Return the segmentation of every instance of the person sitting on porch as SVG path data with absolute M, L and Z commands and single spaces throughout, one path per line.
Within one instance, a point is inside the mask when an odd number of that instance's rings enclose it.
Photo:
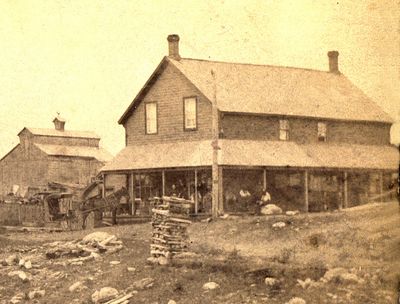
M 261 201 L 259 202 L 263 205 L 267 205 L 266 204 L 271 201 L 271 196 L 269 192 L 264 188 L 262 192 Z
M 173 197 L 178 197 L 177 188 L 176 190 L 176 185 L 174 184 L 172 184 L 171 189 L 170 196 Z

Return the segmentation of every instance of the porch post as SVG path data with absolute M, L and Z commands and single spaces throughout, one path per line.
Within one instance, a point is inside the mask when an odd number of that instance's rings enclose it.
M 223 167 L 221 166 L 219 166 L 219 180 L 218 178 L 219 183 L 218 188 L 219 188 L 218 205 L 218 212 L 219 210 L 222 214 L 224 212 L 224 208 L 223 193 Z
M 194 191 L 194 196 L 195 210 L 195 214 L 199 213 L 198 212 L 198 191 L 197 187 L 198 183 L 198 172 L 196 168 L 194 171 L 194 186 L 195 184 Z
M 103 181 L 102 194 L 102 198 L 105 198 L 106 190 L 105 191 L 106 187 L 106 176 L 103 172 L 102 177 Z
M 263 170 L 263 189 L 266 189 L 267 187 L 267 172 L 265 167 Z
M 379 183 L 380 181 L 380 202 L 382 203 L 384 202 L 383 195 L 383 187 L 384 189 L 383 180 L 383 171 L 381 171 L 380 174 L 379 179 L 380 177 Z
M 308 184 L 308 170 L 305 170 L 304 173 L 304 211 L 307 212 L 309 211 L 309 201 Z
M 166 181 L 165 174 L 165 170 L 162 170 L 162 196 L 165 196 L 165 187 Z
M 211 74 L 213 79 L 213 89 L 214 93 L 212 105 L 212 147 L 213 151 L 212 160 L 212 216 L 214 217 L 218 216 L 218 207 L 219 203 L 218 202 L 220 193 L 219 184 L 220 186 L 219 179 L 218 152 L 219 148 L 218 144 L 219 134 L 219 113 L 217 105 L 217 92 L 216 75 L 214 70 L 211 70 Z
M 348 206 L 348 174 L 345 170 L 344 175 L 344 204 L 343 208 L 347 208 Z
M 130 175 L 130 187 L 129 191 L 131 200 L 131 213 L 133 216 L 134 212 L 135 197 L 134 186 L 135 188 L 134 177 L 135 179 L 133 172 Z

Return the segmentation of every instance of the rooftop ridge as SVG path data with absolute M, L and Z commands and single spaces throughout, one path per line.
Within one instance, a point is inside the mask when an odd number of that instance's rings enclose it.
M 317 72 L 340 76 L 341 75 L 343 75 L 341 73 L 337 74 L 334 74 L 329 71 L 321 70 L 306 68 L 299 67 L 285 66 L 266 64 L 247 63 L 237 62 L 222 61 L 216 60 L 199 59 L 195 58 L 185 58 L 187 57 L 179 59 L 182 60 L 199 61 L 213 63 L 229 64 L 240 65 L 252 66 L 265 67 L 278 68 L 293 69 L 306 71 L 313 72 Z M 173 60 L 178 62 L 179 64 L 179 61 L 172 59 Z M 171 60 L 171 57 L 167 59 Z

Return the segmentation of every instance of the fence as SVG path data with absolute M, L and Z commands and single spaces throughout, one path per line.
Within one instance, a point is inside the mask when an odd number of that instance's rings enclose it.
M 24 205 L 16 203 L 4 203 L 0 205 L 0 224 L 5 225 L 16 225 L 39 226 L 44 226 L 44 211 L 42 205 Z

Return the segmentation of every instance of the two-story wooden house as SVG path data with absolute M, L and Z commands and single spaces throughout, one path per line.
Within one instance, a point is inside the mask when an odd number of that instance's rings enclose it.
M 179 37 L 171 34 L 168 38 L 170 56 L 164 58 L 122 116 L 119 121 L 125 128 L 126 146 L 113 160 L 102 169 L 107 186 L 128 186 L 133 197 L 146 201 L 149 197 L 174 194 L 194 199 L 198 210 L 209 212 L 211 198 L 214 213 L 250 211 L 260 196 L 264 187 L 271 194 L 273 202 L 286 209 L 297 209 L 309 211 L 339 208 L 359 204 L 384 193 L 399 166 L 399 154 L 397 149 L 390 145 L 390 131 L 392 119 L 339 71 L 337 51 L 328 52 L 329 71 L 275 66 L 233 63 L 181 58 L 179 52 Z

